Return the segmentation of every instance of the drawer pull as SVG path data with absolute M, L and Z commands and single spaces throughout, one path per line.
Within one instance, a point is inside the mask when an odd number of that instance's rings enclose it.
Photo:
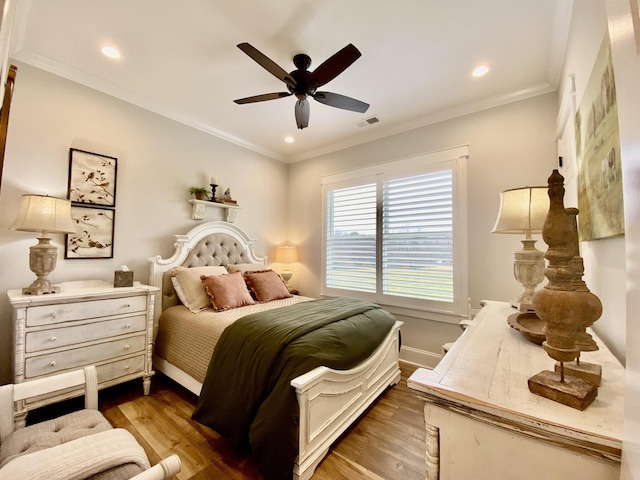
M 127 371 L 131 368 L 129 367 L 131 366 L 127 365 L 125 367 L 124 365 L 124 370 Z
M 52 313 L 50 314 L 52 315 L 50 315 L 52 319 L 56 319 L 57 318 L 57 314 L 54 312 Z
M 131 327 L 131 325 L 129 324 L 125 324 L 124 328 L 126 329 L 130 329 Z
M 125 304 L 125 308 L 130 308 L 131 306 L 131 304 Z
M 127 350 L 131 347 L 129 346 L 131 345 L 127 344 L 123 346 L 124 350 Z
M 49 365 L 51 366 L 49 367 L 54 367 L 56 366 L 56 362 L 55 361 L 51 361 Z
M 56 342 L 57 338 L 54 336 L 53 335 L 50 339 L 51 342 Z

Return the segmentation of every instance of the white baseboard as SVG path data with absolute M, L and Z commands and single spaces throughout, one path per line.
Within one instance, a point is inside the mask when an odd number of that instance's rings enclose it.
M 438 364 L 442 357 L 442 353 L 436 353 L 418 349 L 412 347 L 402 346 L 400 350 L 400 360 L 409 363 L 422 367 L 434 369 L 433 368 Z

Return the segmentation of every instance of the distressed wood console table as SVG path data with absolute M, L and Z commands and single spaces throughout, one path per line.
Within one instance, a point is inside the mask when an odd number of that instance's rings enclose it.
M 406 381 L 425 401 L 424 413 L 427 432 L 427 479 L 475 480 L 492 479 L 527 480 L 534 479 L 557 480 L 618 480 L 620 473 L 624 394 L 624 368 L 591 330 L 600 350 L 582 354 L 582 361 L 600 364 L 604 372 L 596 400 L 583 412 L 528 392 L 527 378 L 543 370 L 553 370 L 554 362 L 540 346 L 529 341 L 507 324 L 507 317 L 516 311 L 508 303 L 487 301 L 474 320 L 434 370 L 419 369 Z

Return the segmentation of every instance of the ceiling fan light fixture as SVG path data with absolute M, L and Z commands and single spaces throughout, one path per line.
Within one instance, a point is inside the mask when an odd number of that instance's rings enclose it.
M 293 143 L 295 141 L 293 137 L 291 136 L 286 136 L 284 139 L 285 143 Z

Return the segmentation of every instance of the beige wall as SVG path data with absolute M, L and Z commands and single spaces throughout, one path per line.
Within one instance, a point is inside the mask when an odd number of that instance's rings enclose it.
M 291 165 L 289 189 L 292 201 L 289 209 L 290 241 L 300 246 L 301 263 L 292 279 L 303 293 L 314 295 L 320 292 L 322 222 L 320 177 L 374 163 L 380 163 L 396 159 L 465 144 L 469 144 L 468 177 L 469 292 L 473 308 L 478 308 L 482 299 L 509 301 L 522 289 L 513 276 L 513 251 L 521 249 L 520 237 L 516 235 L 498 235 L 490 233 L 497 216 L 499 201 L 499 192 L 505 189 L 529 185 L 544 185 L 556 164 L 555 124 L 557 113 L 557 103 L 555 94 L 548 94 L 421 128 Z M 441 352 L 441 345 L 454 339 L 461 331 L 456 325 L 430 322 L 426 313 L 423 318 L 401 317 L 405 322 L 403 329 L 403 358 L 427 365 L 435 365 Z M 538 235 L 540 250 L 546 248 Z
M 126 263 L 135 273 L 135 280 L 147 282 L 149 271 L 147 258 L 157 254 L 167 256 L 173 251 L 171 235 L 184 233 L 199 223 L 190 218 L 187 188 L 193 185 L 207 185 L 211 176 L 216 175 L 223 189 L 229 187 L 241 206 L 235 222 L 257 240 L 257 251 L 273 258 L 273 247 L 286 241 L 287 173 L 286 165 L 103 94 L 26 65 L 18 64 L 18 74 L 12 106 L 0 199 L 0 291 L 28 286 L 35 278 L 28 266 L 28 248 L 37 242 L 35 234 L 8 230 L 23 193 L 36 193 L 67 197 L 68 153 L 70 147 L 117 157 L 118 167 L 114 258 L 97 260 L 63 260 L 63 235 L 55 235 L 53 242 L 60 246 L 57 266 L 51 277 L 55 282 L 93 278 L 112 280 L 114 270 Z M 6 297 L 3 293 L 0 297 L 0 383 L 11 381 L 11 311 Z M 221 211 L 209 209 L 204 220 L 222 220 Z

